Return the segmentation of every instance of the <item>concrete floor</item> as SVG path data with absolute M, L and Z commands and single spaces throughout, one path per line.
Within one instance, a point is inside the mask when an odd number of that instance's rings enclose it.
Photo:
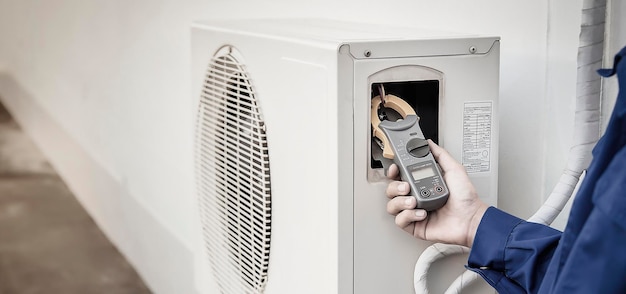
M 137 274 L 124 258 L 102 233 L 33 143 L 21 130 L 4 107 L 0 104 L 0 294 L 93 294 L 141 294 L 150 292 Z

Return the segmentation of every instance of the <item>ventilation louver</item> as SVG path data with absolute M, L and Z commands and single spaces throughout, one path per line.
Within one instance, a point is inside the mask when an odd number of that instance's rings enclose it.
M 208 68 L 200 99 L 196 130 L 196 175 L 204 246 L 216 281 L 222 293 L 228 294 L 243 293 L 262 293 L 266 282 L 269 257 L 271 225 L 271 201 L 269 159 L 267 142 L 264 124 L 254 89 L 239 56 L 232 46 L 224 46 L 215 54 Z

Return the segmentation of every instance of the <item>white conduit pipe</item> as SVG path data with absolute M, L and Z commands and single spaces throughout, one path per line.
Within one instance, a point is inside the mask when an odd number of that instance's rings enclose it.
M 591 151 L 600 136 L 601 86 L 601 78 L 596 72 L 602 65 L 604 46 L 604 33 L 606 13 L 606 0 L 584 0 L 581 21 L 581 30 L 579 39 L 578 58 L 576 107 L 574 128 L 575 132 L 566 167 L 559 181 L 546 201 L 535 214 L 528 221 L 549 225 L 559 214 L 571 196 L 581 174 L 591 161 Z
M 606 13 L 606 0 L 584 0 L 583 3 L 578 53 L 577 86 L 577 92 L 574 128 L 575 132 L 566 167 L 559 181 L 548 198 L 535 214 L 528 221 L 549 225 L 557 217 L 572 195 L 579 182 L 581 174 L 591 161 L 591 151 L 600 136 L 601 86 L 601 79 L 594 70 L 601 68 L 604 48 L 604 36 Z M 429 293 L 427 286 L 427 274 L 430 267 L 434 262 L 447 256 L 469 252 L 468 248 L 456 245 L 434 244 L 425 250 L 416 263 L 414 275 L 414 286 L 417 294 L 424 294 Z M 462 290 L 480 277 L 478 274 L 468 270 L 458 277 L 446 290 L 445 294 L 459 294 Z
M 427 282 L 427 274 L 432 264 L 439 260 L 452 255 L 468 253 L 469 252 L 469 248 L 462 246 L 439 243 L 435 243 L 424 250 L 424 251 L 420 256 L 416 264 L 414 272 L 414 285 L 415 293 L 428 293 Z

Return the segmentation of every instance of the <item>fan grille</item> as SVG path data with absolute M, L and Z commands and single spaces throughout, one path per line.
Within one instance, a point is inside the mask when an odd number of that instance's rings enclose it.
M 231 46 L 225 46 L 211 60 L 202 89 L 196 128 L 196 175 L 204 246 L 216 281 L 222 293 L 262 293 L 266 282 L 269 257 L 271 225 L 271 198 L 269 161 L 267 141 L 264 124 L 253 87 L 244 66 L 235 57 L 236 52 Z

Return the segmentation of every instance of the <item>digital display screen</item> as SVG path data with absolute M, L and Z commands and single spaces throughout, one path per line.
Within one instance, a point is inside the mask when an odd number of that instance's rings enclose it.
M 417 180 L 423 179 L 428 177 L 432 177 L 436 175 L 435 171 L 433 170 L 432 166 L 428 166 L 412 171 L 411 173 L 414 179 Z

